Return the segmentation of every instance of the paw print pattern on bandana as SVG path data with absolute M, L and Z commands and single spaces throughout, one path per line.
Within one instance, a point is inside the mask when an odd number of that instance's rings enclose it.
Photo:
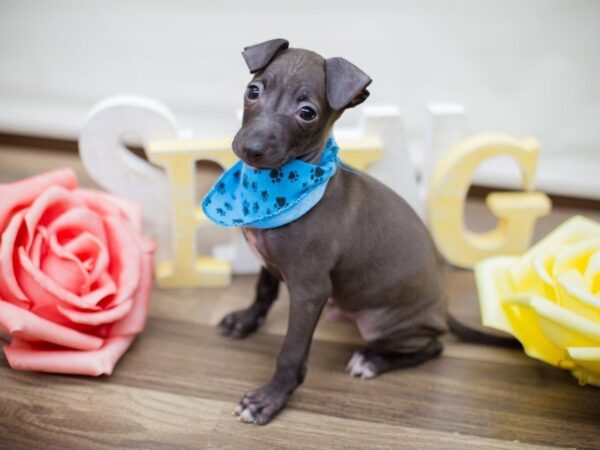
M 283 225 L 299 218 L 315 205 L 321 198 L 329 180 L 335 173 L 339 163 L 337 146 L 332 137 L 324 148 L 321 160 L 316 164 L 298 160 L 293 160 L 278 168 L 268 169 L 259 169 L 246 165 L 240 160 L 222 175 L 202 201 L 202 206 L 207 218 L 222 226 L 245 226 L 261 228 L 270 228 Z
M 270 177 L 272 182 L 275 183 L 280 183 L 282 179 L 283 175 L 283 173 L 281 169 L 272 169 L 270 172 Z
M 288 180 L 289 180 L 292 182 L 296 182 L 299 178 L 298 172 L 294 170 L 291 170 L 288 176 Z
M 311 169 L 311 173 L 310 178 L 313 182 L 317 183 L 322 181 L 322 178 L 325 173 L 325 172 L 322 168 L 318 167 Z
M 287 201 L 285 197 L 277 197 L 274 206 L 276 209 L 280 209 L 287 205 Z

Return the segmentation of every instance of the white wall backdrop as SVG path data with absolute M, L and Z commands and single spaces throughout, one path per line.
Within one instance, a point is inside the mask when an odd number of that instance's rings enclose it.
M 542 145 L 539 186 L 553 192 L 600 198 L 600 0 L 476 0 L 363 2 L 311 0 L 282 0 L 269 2 L 104 0 L 100 1 L 56 0 L 0 0 L 0 131 L 76 138 L 90 106 L 104 97 L 125 92 L 158 98 L 172 109 L 183 126 L 205 136 L 219 136 L 236 131 L 237 120 L 234 113 L 241 105 L 243 89 L 249 77 L 240 54 L 241 47 L 275 37 L 287 37 L 293 46 L 312 49 L 326 56 L 344 56 L 373 76 L 371 104 L 396 104 L 403 109 L 410 148 L 417 152 L 425 142 L 427 102 L 459 102 L 467 108 L 469 132 L 489 130 L 537 137 Z M 515 168 L 499 163 L 481 181 L 509 182 L 517 177 Z M 343 119 L 350 124 L 358 115 L 354 112 Z

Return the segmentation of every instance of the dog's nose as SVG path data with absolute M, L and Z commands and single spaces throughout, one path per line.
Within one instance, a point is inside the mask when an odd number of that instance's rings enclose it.
M 260 161 L 264 155 L 265 151 L 265 147 L 264 143 L 257 139 L 253 139 L 246 142 L 243 146 L 243 150 L 247 157 L 250 161 L 255 162 Z

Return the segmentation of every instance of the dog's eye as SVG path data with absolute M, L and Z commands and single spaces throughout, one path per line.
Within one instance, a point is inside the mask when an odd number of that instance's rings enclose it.
M 312 121 L 316 117 L 317 113 L 316 112 L 312 107 L 308 106 L 303 106 L 299 111 L 298 113 L 301 119 L 308 122 L 308 121 Z
M 247 90 L 246 95 L 249 100 L 254 100 L 258 97 L 260 93 L 260 89 L 258 85 L 252 84 L 248 86 Z

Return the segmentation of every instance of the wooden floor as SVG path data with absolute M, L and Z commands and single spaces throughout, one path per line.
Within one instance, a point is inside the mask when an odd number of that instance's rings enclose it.
M 123 448 L 156 449 L 194 448 L 227 449 L 349 449 L 438 448 L 475 449 L 567 447 L 600 448 L 600 388 L 580 387 L 571 375 L 528 358 L 518 351 L 467 345 L 447 335 L 443 356 L 420 367 L 388 374 L 366 381 L 350 378 L 343 368 L 361 340 L 352 324 L 321 322 L 314 339 L 306 381 L 297 391 L 287 407 L 272 423 L 263 428 L 238 422 L 230 414 L 244 391 L 260 386 L 270 377 L 286 326 L 287 296 L 284 292 L 260 332 L 241 342 L 219 337 L 214 326 L 227 311 L 247 305 L 252 296 L 254 277 L 238 277 L 228 289 L 203 289 L 154 292 L 147 328 L 121 361 L 111 377 L 90 378 L 15 372 L 9 368 L 4 356 L 0 354 L 0 448 L 11 449 L 53 448 L 62 449 Z M 10 181 L 52 166 L 71 165 L 82 173 L 76 157 L 0 147 L 0 182 Z M 464 320 L 476 324 L 478 313 L 472 272 L 447 268 L 447 285 L 453 311 Z M 573 213 L 581 213 L 600 221 L 600 211 L 557 207 L 553 215 L 540 221 L 536 231 L 538 238 Z M 479 199 L 469 202 L 470 226 L 483 229 L 493 222 Z M 91 182 L 82 174 L 84 184 Z

